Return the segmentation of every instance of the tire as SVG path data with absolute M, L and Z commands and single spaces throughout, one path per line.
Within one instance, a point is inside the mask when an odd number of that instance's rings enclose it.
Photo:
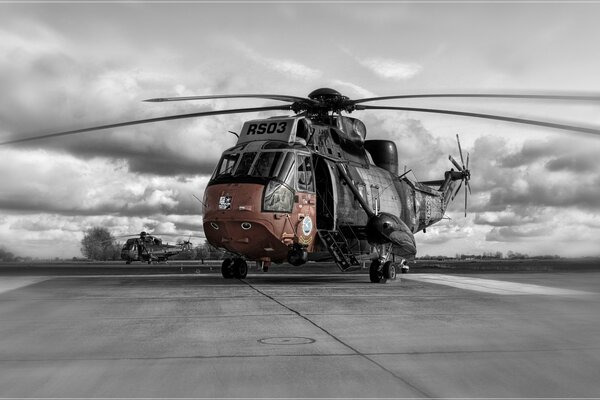
M 369 272 L 370 280 L 373 283 L 384 283 L 388 280 L 384 277 L 383 272 L 379 260 L 375 260 L 371 263 Z
M 384 264 L 383 269 L 383 277 L 390 280 L 395 280 L 396 278 L 396 271 L 395 264 L 390 261 L 388 261 Z
M 233 273 L 233 260 L 230 258 L 226 258 L 223 262 L 221 268 L 222 275 L 224 279 L 229 279 L 233 278 L 234 274 Z
M 246 261 L 244 259 L 240 258 L 236 258 L 233 262 L 233 277 L 237 279 L 242 279 L 246 278 L 248 270 L 248 266 Z

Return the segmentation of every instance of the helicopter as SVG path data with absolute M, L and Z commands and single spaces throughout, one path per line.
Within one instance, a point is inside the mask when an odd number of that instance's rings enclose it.
M 150 264 L 153 262 L 166 262 L 169 258 L 178 254 L 184 251 L 189 251 L 192 246 L 190 241 L 184 241 L 180 244 L 175 245 L 163 244 L 161 239 L 142 231 L 138 238 L 129 238 L 124 244 L 121 250 L 121 259 L 125 260 L 127 265 L 134 261 L 146 262 Z
M 238 113 L 284 111 L 288 114 L 246 121 L 237 135 L 237 144 L 224 151 L 207 185 L 202 203 L 204 233 L 209 244 L 235 255 L 222 261 L 221 272 L 224 278 L 244 279 L 248 272 L 248 261 L 256 262 L 258 269 L 266 272 L 271 264 L 287 262 L 298 267 L 312 260 L 331 259 L 343 271 L 361 267 L 361 260 L 370 260 L 369 275 L 371 283 L 382 283 L 396 279 L 397 270 L 405 274 L 417 252 L 415 234 L 442 220 L 449 205 L 464 184 L 465 216 L 471 176 L 468 152 L 465 160 L 458 135 L 457 142 L 461 163 L 450 155 L 449 160 L 454 168 L 441 172 L 439 180 L 421 181 L 409 179 L 407 171 L 400 174 L 398 168 L 398 154 L 395 142 L 389 140 L 367 139 L 367 130 L 363 121 L 346 115 L 356 111 L 373 110 L 392 110 L 443 114 L 496 120 L 590 134 L 600 134 L 600 129 L 544 121 L 442 109 L 368 105 L 363 103 L 414 98 L 498 98 L 579 101 L 599 101 L 600 97 L 591 95 L 539 94 L 414 94 L 352 99 L 331 88 L 318 88 L 305 97 L 271 94 L 241 94 L 154 98 L 143 101 L 152 102 L 191 101 L 217 99 L 249 98 L 287 102 L 283 105 L 206 111 L 130 121 L 11 140 L 0 144 L 4 145 L 160 121 Z

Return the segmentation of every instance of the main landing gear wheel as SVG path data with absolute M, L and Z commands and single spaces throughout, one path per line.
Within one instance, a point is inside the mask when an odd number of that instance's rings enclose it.
M 369 272 L 370 280 L 373 283 L 386 283 L 388 279 L 384 277 L 383 268 L 379 260 L 375 260 L 371 263 Z
M 233 260 L 232 271 L 233 269 L 233 277 L 237 278 L 238 279 L 242 279 L 246 278 L 248 270 L 248 266 L 246 261 L 241 258 L 237 258 Z
M 222 277 L 226 279 L 230 279 L 234 277 L 234 273 L 233 266 L 234 261 L 230 258 L 226 258 L 223 262 L 221 267 Z
M 390 280 L 395 280 L 396 278 L 396 271 L 395 264 L 390 261 L 387 261 L 383 266 L 383 277 Z

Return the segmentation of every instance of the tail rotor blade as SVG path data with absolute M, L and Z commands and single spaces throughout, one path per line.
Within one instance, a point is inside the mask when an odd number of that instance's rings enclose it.
M 463 167 L 461 167 L 455 159 L 454 159 L 450 154 L 449 159 L 459 171 L 463 171 Z
M 455 197 L 458 193 L 459 192 L 462 185 L 463 181 L 461 181 L 457 189 L 454 193 L 451 200 L 454 200 Z
M 469 165 L 469 152 L 467 152 L 467 157 L 466 168 L 468 171 Z
M 467 201 L 468 197 L 467 193 L 468 181 L 467 184 L 465 186 L 465 191 L 464 195 L 465 201 L 465 218 L 467 215 Z
M 457 141 L 462 164 L 463 168 L 464 170 L 465 168 L 465 164 L 463 156 L 463 154 L 458 134 L 456 134 Z

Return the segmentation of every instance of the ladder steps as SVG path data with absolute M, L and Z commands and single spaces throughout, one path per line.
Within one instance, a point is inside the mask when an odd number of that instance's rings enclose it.
M 360 264 L 354 255 L 350 250 L 344 235 L 337 231 L 319 230 L 319 235 L 340 269 L 345 272 L 349 267 L 360 265 Z

